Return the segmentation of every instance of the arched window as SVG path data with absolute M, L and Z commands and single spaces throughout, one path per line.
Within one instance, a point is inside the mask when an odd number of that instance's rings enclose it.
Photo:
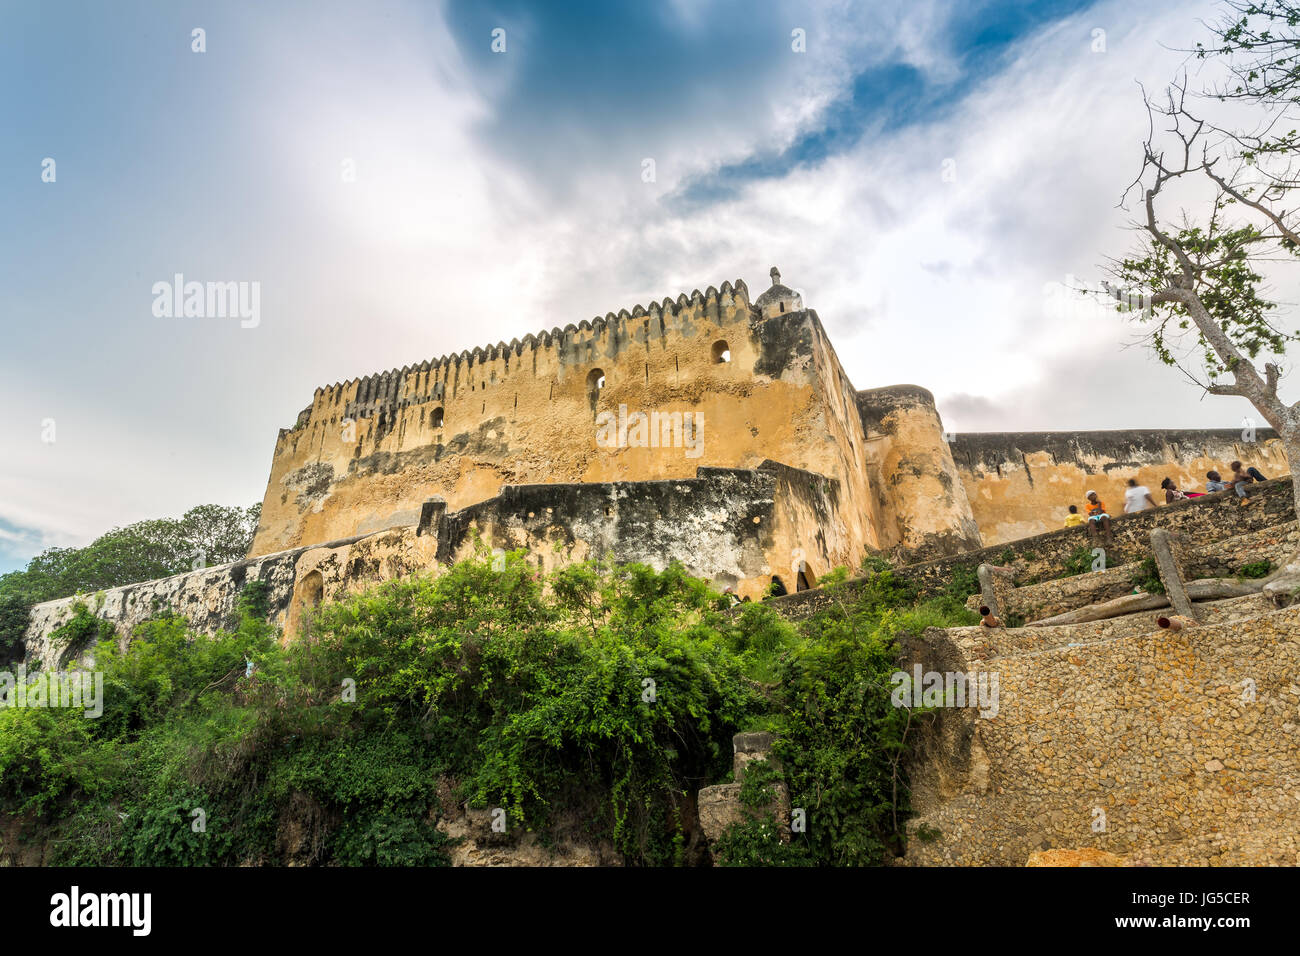
M 719 364 L 731 362 L 731 355 L 728 344 L 725 340 L 719 340 L 712 345 L 712 360 L 714 364 Z
M 318 569 L 305 574 L 297 586 L 292 600 L 288 620 L 280 643 L 287 645 L 298 633 L 302 624 L 303 613 L 317 607 L 321 602 L 323 595 L 323 577 Z
M 437 428 L 443 427 L 444 417 L 444 410 L 441 406 L 432 411 L 431 422 L 432 427 Z
M 590 371 L 587 377 L 587 388 L 588 396 L 594 405 L 600 391 L 604 388 L 606 383 L 605 374 L 602 369 L 596 368 Z
M 803 555 L 802 549 L 796 549 L 795 555 L 796 559 L 792 567 L 796 575 L 796 592 L 812 589 L 815 585 L 815 577 Z
M 299 593 L 301 606 L 308 609 L 316 607 L 321 601 L 323 593 L 323 578 L 320 572 L 314 570 L 305 576 L 300 586 Z

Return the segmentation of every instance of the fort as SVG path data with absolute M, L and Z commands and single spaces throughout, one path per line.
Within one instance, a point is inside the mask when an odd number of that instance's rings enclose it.
M 248 578 L 267 581 L 275 620 L 291 637 L 304 607 L 398 576 L 437 568 L 478 548 L 525 549 L 542 570 L 603 555 L 663 567 L 670 561 L 743 597 L 759 600 L 778 581 L 790 593 L 808 589 L 832 567 L 857 568 L 868 553 L 907 563 L 939 559 L 1054 530 L 1088 488 L 1117 505 L 1129 476 L 1156 488 L 1166 475 L 1185 487 L 1200 487 L 1205 472 L 1237 458 L 1271 476 L 1288 470 L 1280 442 L 1267 429 L 1247 438 L 1236 430 L 945 434 L 933 394 L 909 383 L 859 390 L 851 383 L 819 317 L 772 268 L 770 287 L 752 302 L 742 279 L 499 343 L 319 388 L 291 426 L 276 437 L 258 530 L 245 561 L 103 592 L 95 611 L 126 632 L 160 603 L 184 613 L 197 628 L 214 630 L 230 620 L 238 590 Z M 25 639 L 30 652 L 53 654 L 48 634 L 71 614 L 73 598 L 35 606 Z
M 312 401 L 276 439 L 259 525 L 245 560 L 32 607 L 25 639 L 28 666 L 64 667 L 85 649 L 60 645 L 57 630 L 84 600 L 126 640 L 134 627 L 165 607 L 205 634 L 233 626 L 238 595 L 249 581 L 264 582 L 272 622 L 292 641 L 312 606 L 396 578 L 437 570 L 481 549 L 520 550 L 544 572 L 590 557 L 683 568 L 755 601 L 784 586 L 772 605 L 789 620 L 809 616 L 836 599 L 817 583 L 833 567 L 860 568 L 867 555 L 887 556 L 917 593 L 935 594 L 978 569 L 980 588 L 966 606 L 987 604 L 1014 626 L 933 628 L 903 636 L 897 662 L 903 675 L 979 675 L 962 706 L 938 708 L 907 756 L 912 810 L 903 865 L 1300 864 L 1293 822 L 1300 781 L 1294 738 L 1300 693 L 1300 605 L 1257 573 L 1289 562 L 1300 544 L 1287 458 L 1273 433 L 1223 430 L 945 434 L 932 393 L 914 384 L 855 389 L 818 318 L 772 269 L 772 286 L 752 302 L 742 281 L 316 390 Z M 1272 479 L 1250 488 L 1248 507 L 1231 490 L 1115 518 L 1106 562 L 1083 574 L 1071 566 L 1091 549 L 1085 528 L 1062 526 L 1066 506 L 1091 489 L 1116 506 L 1130 477 L 1156 490 L 1165 476 L 1190 489 L 1236 458 Z M 693 802 L 701 833 L 715 841 L 740 812 L 739 793 L 748 764 L 770 752 L 771 733 L 737 733 L 732 782 L 699 788 Z M 468 808 L 450 824 L 459 865 L 552 864 L 556 854 L 533 845 L 504 846 Z M 1150 611 L 1173 607 L 1190 626 L 1162 630 Z M 600 865 L 607 857 L 581 847 L 567 858 Z M 791 813 L 784 784 L 777 784 L 776 806 Z

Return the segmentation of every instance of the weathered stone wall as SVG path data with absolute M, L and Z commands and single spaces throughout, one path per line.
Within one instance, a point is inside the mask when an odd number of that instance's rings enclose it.
M 1257 429 L 1254 441 L 1244 441 L 1242 429 L 1149 431 L 1129 430 L 1079 432 L 997 433 L 957 434 L 950 443 L 951 453 L 985 544 L 990 545 L 1025 538 L 1062 527 L 1070 504 L 1084 510 L 1085 491 L 1096 490 L 1112 515 L 1122 513 L 1127 480 L 1132 477 L 1148 487 L 1157 503 L 1164 504 L 1159 482 L 1170 476 L 1183 491 L 1204 491 L 1209 469 L 1230 477 L 1229 461 L 1240 460 L 1271 478 L 1287 475 L 1290 471 L 1281 442 L 1271 429 Z
M 1002 614 L 1018 614 L 1028 621 L 1040 620 L 1089 604 L 1100 603 L 1129 594 L 1150 573 L 1139 561 L 1055 579 L 1003 589 L 999 598 Z M 1240 574 L 1245 566 L 1268 561 L 1272 568 L 1279 568 L 1300 546 L 1300 528 L 1292 521 L 1258 531 L 1247 532 L 1207 544 L 1198 544 L 1196 540 L 1186 539 L 1180 544 L 1181 566 L 1185 579 L 1234 577 Z M 977 593 L 967 601 L 967 607 L 976 610 L 982 598 Z
M 1239 535 L 1276 528 L 1288 535 L 1296 525 L 1290 477 L 1255 485 L 1251 490 L 1252 505 L 1243 508 L 1232 490 L 1159 507 L 1131 515 L 1119 515 L 1113 522 L 1114 547 L 1106 549 L 1108 566 L 1143 560 L 1150 555 L 1150 532 L 1158 526 L 1183 535 L 1188 541 L 1205 543 L 1225 540 Z M 1092 549 L 1086 526 L 1050 532 L 1008 543 L 989 546 L 967 554 L 909 566 L 904 574 L 926 592 L 941 589 L 956 567 L 988 563 L 996 565 L 1014 564 L 1021 584 L 1060 576 L 1065 562 L 1081 548 Z
M 205 568 L 181 575 L 109 589 L 95 594 L 66 598 L 34 605 L 24 637 L 27 662 L 32 666 L 61 666 L 68 648 L 54 644 L 53 632 L 71 618 L 75 604 L 83 603 L 98 616 L 115 624 L 121 633 L 128 633 L 136 625 L 164 610 L 170 610 L 182 615 L 197 629 L 209 633 L 235 624 L 235 601 L 246 580 L 264 580 L 268 582 L 274 615 L 282 621 L 293 586 L 297 550 L 234 563 Z
M 732 585 L 740 596 L 761 597 L 777 573 L 792 591 L 795 586 L 784 565 L 771 565 L 769 555 L 792 556 L 799 547 L 806 550 L 808 564 L 815 569 L 843 562 L 851 545 L 829 534 L 840 493 L 838 482 L 768 461 L 756 470 L 701 468 L 696 478 L 670 481 L 508 486 L 497 496 L 448 516 L 446 537 L 438 550 L 441 560 L 456 560 L 470 553 L 478 542 L 506 550 L 522 549 L 546 571 L 574 562 L 608 556 L 619 562 L 639 561 L 661 570 L 676 560 L 693 574 L 711 580 L 721 589 Z
M 981 534 L 943 432 L 943 427 L 932 394 L 919 386 L 903 385 L 857 392 L 855 400 L 860 412 L 875 481 L 875 506 L 879 513 L 893 515 L 898 534 L 882 540 L 881 549 L 895 550 L 912 561 L 952 554 L 982 546 Z
M 319 390 L 294 427 L 279 434 L 252 555 L 416 522 L 422 502 L 436 494 L 454 511 L 494 497 L 506 485 L 691 479 L 699 466 L 753 468 L 768 458 L 838 479 L 847 503 L 870 500 L 858 410 L 844 395 L 853 391 L 814 312 L 808 310 L 763 316 L 751 305 L 743 281 L 568 327 Z M 703 415 L 698 444 L 674 430 L 665 448 L 660 429 L 651 448 L 598 442 L 597 416 L 624 413 Z M 859 550 L 876 546 L 880 532 L 866 508 L 848 507 L 838 519 Z
M 1150 555 L 1150 532 L 1158 526 L 1183 535 L 1187 541 L 1204 543 L 1195 552 L 1202 556 L 1190 563 L 1187 571 L 1192 577 L 1235 575 L 1242 565 L 1284 552 L 1281 546 L 1296 542 L 1300 535 L 1296 523 L 1290 478 L 1281 478 L 1251 487 L 1252 505 L 1243 508 L 1232 490 L 1116 518 L 1113 524 L 1115 546 L 1106 550 L 1109 567 L 1141 561 Z M 1080 549 L 1092 548 L 1085 526 L 1049 532 L 1018 541 L 990 546 L 957 555 L 907 565 L 898 571 L 924 595 L 940 593 L 960 569 L 972 570 L 982 563 L 1014 566 L 1017 580 L 1023 585 L 1062 577 L 1064 564 Z M 828 603 L 827 597 L 819 589 L 775 599 L 782 614 L 793 619 L 803 619 Z M 1234 542 L 1238 536 L 1262 534 Z
M 910 773 L 916 818 L 910 821 L 907 863 L 915 865 L 1023 865 L 1032 852 L 1054 848 L 1092 848 L 1113 853 L 1133 863 L 1157 865 L 1298 865 L 1300 842 L 1294 824 L 1300 792 L 1300 717 L 1300 606 L 1172 633 L 1155 629 L 1109 637 L 1095 634 L 1099 624 L 1034 630 L 1034 646 L 975 651 L 983 635 L 933 629 L 911 645 L 905 664 L 920 663 L 924 669 L 991 672 L 998 675 L 999 698 L 996 716 L 985 720 L 969 709 L 942 708 L 928 729 Z
M 813 575 L 850 559 L 855 544 L 835 519 L 843 499 L 838 481 L 768 461 L 754 470 L 701 468 L 697 476 L 670 481 L 508 486 L 497 496 L 450 515 L 436 508 L 429 522 L 281 552 L 180 575 L 36 605 L 25 635 L 29 660 L 55 664 L 67 649 L 53 646 L 52 632 L 68 620 L 78 599 L 124 634 L 162 609 L 178 613 L 204 634 L 234 625 L 237 595 L 248 580 L 268 583 L 272 622 L 292 636 L 298 631 L 304 609 L 387 581 L 438 568 L 472 554 L 476 548 L 526 549 L 529 559 L 546 571 L 577 561 L 608 556 L 619 562 L 641 561 L 661 570 L 675 559 L 692 574 L 756 599 L 765 594 L 773 574 L 781 574 L 791 591 L 797 586 L 786 562 L 801 554 Z M 781 555 L 781 565 L 769 564 L 769 555 Z
M 164 610 L 183 616 L 196 631 L 209 634 L 237 625 L 236 602 L 246 582 L 263 581 L 268 585 L 269 621 L 293 633 L 301 617 L 304 582 L 319 583 L 319 589 L 310 595 L 309 604 L 335 599 L 379 582 L 436 567 L 436 540 L 417 537 L 412 527 L 281 552 L 159 579 L 34 605 L 24 637 L 29 665 L 56 666 L 70 649 L 56 644 L 52 633 L 72 616 L 75 603 L 83 603 L 100 618 L 112 622 L 122 637 L 128 635 L 136 625 Z

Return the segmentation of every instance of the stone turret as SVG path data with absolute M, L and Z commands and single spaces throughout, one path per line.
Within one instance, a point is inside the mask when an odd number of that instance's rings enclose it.
M 797 292 L 780 283 L 780 271 L 774 266 L 770 271 L 772 286 L 758 297 L 755 303 L 764 319 L 775 315 L 800 311 L 804 308 L 801 297 Z
M 899 385 L 857 392 L 857 401 L 873 473 L 873 484 L 881 498 L 880 507 L 896 521 L 899 544 L 911 560 L 922 560 L 982 547 L 980 531 L 972 515 L 969 501 L 947 443 L 932 393 L 916 385 Z

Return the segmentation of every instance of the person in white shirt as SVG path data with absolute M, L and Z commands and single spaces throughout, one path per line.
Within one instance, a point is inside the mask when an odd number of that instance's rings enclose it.
M 1134 513 L 1144 510 L 1148 507 L 1155 508 L 1156 504 L 1146 486 L 1138 484 L 1137 479 L 1129 479 L 1127 489 L 1125 493 L 1125 513 Z

